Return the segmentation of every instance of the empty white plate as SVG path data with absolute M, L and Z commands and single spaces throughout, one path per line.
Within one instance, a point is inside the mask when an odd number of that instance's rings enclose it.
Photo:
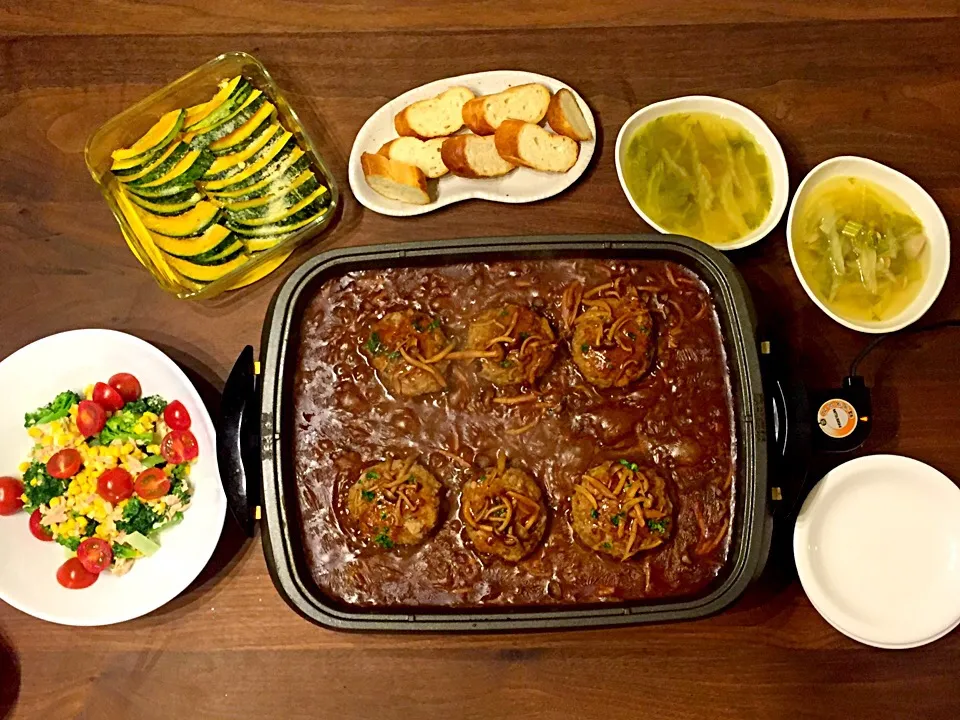
M 860 642 L 882 648 L 899 649 L 926 644 L 944 635 L 960 623 L 960 488 L 936 469 L 913 459 L 891 455 L 872 455 L 849 461 L 827 474 L 807 497 L 794 530 L 794 553 L 802 586 L 816 609 L 838 630 Z
M 348 177 L 353 194 L 365 207 L 382 214 L 400 217 L 420 215 L 464 200 L 479 199 L 512 204 L 539 201 L 560 193 L 578 180 L 588 167 L 596 147 L 596 127 L 592 112 L 576 91 L 557 79 L 525 71 L 498 70 L 481 72 L 438 80 L 405 92 L 384 105 L 365 122 L 354 142 L 348 164 Z M 592 132 L 593 139 L 581 142 L 577 161 L 567 173 L 542 172 L 522 167 L 498 178 L 470 179 L 448 175 L 428 182 L 428 190 L 434 201 L 426 205 L 414 205 L 386 198 L 370 188 L 364 177 L 360 159 L 364 152 L 375 153 L 387 142 L 397 137 L 393 117 L 411 103 L 435 96 L 454 86 L 466 86 L 478 96 L 501 92 L 511 87 L 528 83 L 542 83 L 553 93 L 565 88 L 573 94 Z

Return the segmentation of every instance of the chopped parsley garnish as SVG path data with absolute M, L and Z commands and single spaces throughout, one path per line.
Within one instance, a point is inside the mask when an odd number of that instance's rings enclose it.
M 530 337 L 529 333 L 525 332 L 521 332 L 517 335 L 520 342 L 524 341 Z
M 590 350 L 590 345 L 586 343 L 583 343 L 580 348 L 582 353 L 586 353 Z
M 404 482 L 406 483 L 404 484 L 413 484 L 416 482 L 414 477 L 413 476 L 409 476 Z
M 500 366 L 505 369 L 509 369 L 513 366 L 513 362 L 509 360 L 505 360 L 501 361 Z
M 646 325 L 644 325 L 640 327 L 640 332 L 643 334 L 649 334 L 650 330 L 650 328 Z
M 631 332 L 627 332 L 627 335 L 630 340 L 636 340 L 637 337 L 635 333 Z
M 485 481 L 486 479 L 486 475 L 484 474 L 485 475 L 481 475 L 478 480 L 478 483 L 481 483 Z
M 505 510 L 501 508 L 491 513 L 491 516 L 500 518 L 503 517 Z
M 430 323 L 427 328 L 428 331 L 432 331 L 440 328 L 440 318 L 434 318 Z
M 619 464 L 636 473 L 639 469 L 639 466 L 635 463 L 629 461 L 625 459 L 619 459 Z
M 388 528 L 384 527 L 374 539 L 374 543 L 386 549 L 392 549 L 394 546 L 394 542 L 387 534 Z
M 401 358 L 401 354 L 399 350 L 391 352 L 387 355 L 388 360 L 395 361 Z
M 597 509 L 592 509 L 590 514 L 593 519 L 598 519 L 599 517 L 599 513 Z
M 500 310 L 499 317 L 503 318 L 504 317 L 508 317 L 510 313 L 507 309 Z
M 422 325 L 417 321 L 412 321 L 412 325 L 414 329 L 417 333 L 423 333 L 424 329 Z
M 379 334 L 375 332 L 372 332 L 366 344 L 368 351 L 374 355 L 380 354 L 383 350 L 383 346 Z
M 365 480 L 375 480 L 380 478 L 379 472 L 374 471 L 368 471 L 365 475 Z
M 660 519 L 648 519 L 646 522 L 649 529 L 654 532 L 661 534 L 666 533 L 668 521 L 665 517 Z
M 377 494 L 373 491 L 367 490 L 361 491 L 361 496 L 364 501 L 369 502 L 373 501 Z
M 603 549 L 608 550 L 612 549 L 612 546 L 610 542 L 604 542 L 601 546 Z
M 611 522 L 614 527 L 619 527 L 620 521 L 623 516 L 623 513 L 618 513 L 610 517 Z
M 382 511 L 380 517 L 383 520 L 387 519 L 388 515 L 386 511 Z

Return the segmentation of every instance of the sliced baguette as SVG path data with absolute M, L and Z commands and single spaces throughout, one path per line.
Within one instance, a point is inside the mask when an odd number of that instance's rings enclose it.
M 448 173 L 448 169 L 441 159 L 441 146 L 446 138 L 436 138 L 424 141 L 413 137 L 403 137 L 388 142 L 381 147 L 378 154 L 398 161 L 417 166 L 424 173 L 427 178 L 438 178 Z
M 420 205 L 430 204 L 431 200 L 428 193 L 424 174 L 418 167 L 397 161 L 380 154 L 362 153 L 361 164 L 367 184 L 376 192 L 388 198 L 402 202 Z
M 463 105 L 463 122 L 477 135 L 492 135 L 505 119 L 515 119 L 538 124 L 545 116 L 550 100 L 550 91 L 542 84 L 532 83 L 510 88 L 500 93 L 474 98 Z
M 550 101 L 546 114 L 547 121 L 553 131 L 578 141 L 585 141 L 593 139 L 593 135 L 579 106 L 572 92 L 564 88 L 553 95 Z
M 497 150 L 493 136 L 481 136 L 465 134 L 452 137 L 445 140 L 440 151 L 444 163 L 454 175 L 469 178 L 486 178 L 502 176 L 514 169 L 515 165 L 502 158 Z
M 399 136 L 409 136 L 427 139 L 451 135 L 462 127 L 463 123 L 462 109 L 465 103 L 475 97 L 473 92 L 464 87 L 455 86 L 432 98 L 416 102 L 406 107 L 395 116 L 395 128 Z
M 553 172 L 567 172 L 576 162 L 579 151 L 579 144 L 574 140 L 566 136 L 554 134 L 533 123 L 516 120 L 506 120 L 500 126 L 494 135 L 496 150 L 505 161 L 539 170 Z

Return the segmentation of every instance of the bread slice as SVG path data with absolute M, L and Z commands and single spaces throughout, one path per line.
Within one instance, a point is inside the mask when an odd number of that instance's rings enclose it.
M 462 108 L 466 102 L 474 98 L 474 93 L 467 88 L 455 86 L 432 98 L 416 102 L 406 107 L 395 116 L 395 128 L 399 136 L 410 136 L 425 139 L 448 136 L 460 129 L 463 124 Z
M 441 159 L 441 146 L 446 138 L 436 138 L 424 141 L 414 137 L 403 137 L 388 142 L 381 147 L 377 154 L 405 163 L 416 166 L 424 173 L 427 178 L 438 178 L 448 173 L 448 169 Z
M 418 167 L 394 160 L 380 154 L 362 153 L 361 164 L 367 184 L 376 192 L 388 198 L 402 202 L 420 205 L 430 204 L 431 200 L 428 193 L 424 174 Z
M 510 88 L 502 92 L 473 99 L 463 105 L 463 122 L 477 135 L 492 135 L 505 119 L 515 119 L 538 124 L 545 116 L 550 100 L 550 91 L 542 84 L 532 83 Z
M 579 144 L 574 140 L 563 135 L 554 134 L 533 123 L 516 120 L 507 120 L 502 123 L 494 135 L 496 150 L 503 159 L 511 163 L 549 172 L 567 172 L 576 162 L 579 151 Z
M 504 175 L 514 169 L 515 165 L 502 158 L 497 150 L 493 136 L 481 136 L 465 134 L 449 138 L 444 141 L 441 150 L 441 155 L 444 163 L 454 175 L 469 178 L 490 178 Z
M 593 139 L 593 135 L 579 106 L 572 92 L 564 87 L 552 96 L 546 114 L 547 121 L 554 132 L 571 138 L 578 141 L 585 141 Z

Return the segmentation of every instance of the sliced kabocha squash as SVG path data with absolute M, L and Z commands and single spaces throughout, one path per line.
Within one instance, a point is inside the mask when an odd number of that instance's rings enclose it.
M 274 123 L 252 143 L 242 150 L 236 153 L 218 156 L 211 166 L 201 179 L 201 183 L 228 179 L 244 170 L 249 165 L 258 161 L 260 152 L 266 148 L 278 135 L 284 132 L 279 124 Z
M 170 196 L 147 199 L 130 192 L 125 193 L 132 202 L 149 212 L 159 216 L 168 216 L 179 215 L 197 205 L 204 197 L 196 188 L 190 188 L 180 193 Z
M 285 171 L 278 177 L 268 180 L 267 185 L 262 185 L 258 196 L 238 202 L 228 199 L 219 200 L 225 209 L 231 213 L 242 213 L 243 211 L 260 209 L 259 213 L 246 213 L 239 215 L 236 219 L 244 219 L 248 217 L 260 217 L 265 211 L 262 206 L 268 205 L 279 198 L 283 198 L 299 189 L 303 192 L 298 197 L 289 199 L 294 202 L 314 190 L 320 184 L 312 170 L 306 169 L 291 179 Z
M 139 139 L 129 147 L 116 150 L 111 155 L 113 161 L 111 170 L 116 171 L 128 170 L 132 167 L 142 165 L 148 160 L 167 146 L 181 130 L 187 110 L 179 109 L 165 114 Z
M 296 233 L 295 231 L 282 234 L 262 237 L 243 237 L 243 243 L 247 251 L 252 255 L 267 251 L 278 245 Z
M 275 122 L 275 107 L 270 103 L 263 103 L 249 120 L 232 132 L 217 141 L 211 142 L 208 148 L 217 156 L 240 152 L 253 142 Z
M 285 132 L 266 147 L 264 152 L 258 154 L 258 161 L 250 163 L 239 173 L 227 179 L 202 184 L 203 189 L 212 193 L 218 193 L 231 192 L 248 188 L 278 173 L 292 155 L 299 157 L 303 152 L 297 144 L 296 139 L 291 133 Z
M 144 163 L 125 170 L 113 171 L 121 182 L 129 184 L 141 180 L 159 167 L 162 166 L 173 156 L 177 162 L 182 157 L 183 151 L 180 146 L 184 144 L 175 139 L 166 147 L 150 158 Z M 164 168 L 169 169 L 167 164 Z
M 301 229 L 313 221 L 322 213 L 329 203 L 329 196 L 322 196 L 310 204 L 280 220 L 272 223 L 254 226 L 245 225 L 226 220 L 225 225 L 236 233 L 245 237 L 262 237 L 288 233 Z
M 253 89 L 251 85 L 240 76 L 236 76 L 221 86 L 213 98 L 207 102 L 188 108 L 183 127 L 185 132 L 196 132 L 208 128 L 224 119 L 233 113 L 246 98 Z
M 199 235 L 216 222 L 220 214 L 220 208 L 212 202 L 203 201 L 180 215 L 172 216 L 157 216 L 145 211 L 140 213 L 141 219 L 147 229 L 154 233 L 167 236 L 180 238 Z
M 292 153 L 283 160 L 274 172 L 253 184 L 235 189 L 229 188 L 224 191 L 215 191 L 209 193 L 222 204 L 234 206 L 237 204 L 260 199 L 266 194 L 279 194 L 288 190 L 293 181 L 310 168 L 309 158 L 300 150 Z
M 208 264 L 200 265 L 172 256 L 166 256 L 170 267 L 189 280 L 199 283 L 209 283 L 219 279 L 247 263 L 249 259 L 244 251 L 239 251 L 232 256 L 226 258 L 216 264 Z
M 193 187 L 196 180 L 203 175 L 214 161 L 214 156 L 206 150 L 191 150 L 182 158 L 180 162 L 165 175 L 154 182 L 142 186 L 128 187 L 131 192 L 146 198 L 157 198 L 176 194 Z
M 121 181 L 132 187 L 138 187 L 148 185 L 167 175 L 190 151 L 189 144 L 182 142 L 176 141 L 171 144 L 170 149 L 164 151 L 158 155 L 157 159 L 142 171 L 133 176 L 121 178 Z
M 288 190 L 273 193 L 248 201 L 242 207 L 238 209 L 228 204 L 223 205 L 228 218 L 236 222 L 245 223 L 264 218 L 268 218 L 285 211 L 310 196 L 321 187 L 313 172 L 308 170 L 301 174 L 290 186 Z
M 284 221 L 320 201 L 328 191 L 326 187 L 320 186 L 310 193 L 286 207 L 279 203 L 275 205 L 271 203 L 272 209 L 267 211 L 262 217 L 239 219 L 232 215 L 227 214 L 227 222 L 238 226 L 255 227 L 275 224 Z
M 226 136 L 246 123 L 265 105 L 269 105 L 273 108 L 261 91 L 254 89 L 237 110 L 233 114 L 214 125 L 195 133 L 190 144 L 195 148 L 206 147 L 213 142 Z
M 229 229 L 219 224 L 214 224 L 209 227 L 201 234 L 191 237 L 178 238 L 152 233 L 151 237 L 155 245 L 168 254 L 183 258 L 210 253 L 215 249 L 219 252 L 234 243 L 237 239 Z

